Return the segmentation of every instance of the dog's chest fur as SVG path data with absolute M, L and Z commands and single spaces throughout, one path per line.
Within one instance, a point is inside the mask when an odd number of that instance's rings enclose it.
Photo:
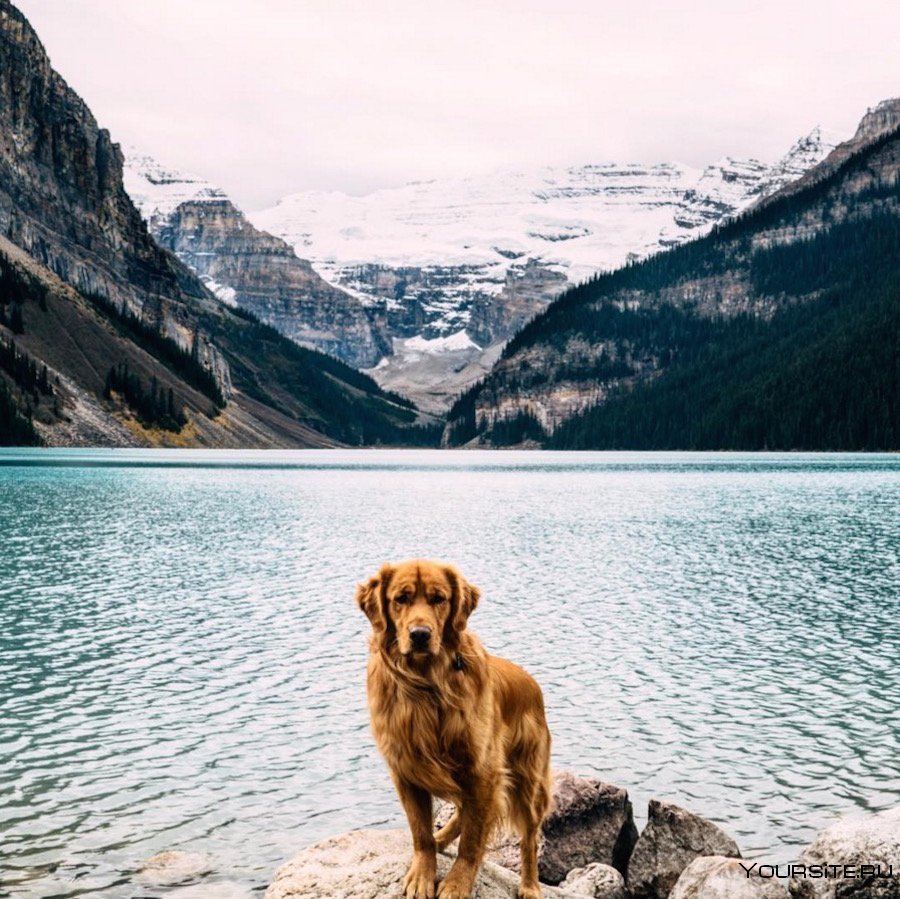
M 465 789 L 484 754 L 484 747 L 471 745 L 473 729 L 467 718 L 479 716 L 482 710 L 476 707 L 461 707 L 444 701 L 438 692 L 423 689 L 412 692 L 403 690 L 395 684 L 392 689 L 370 689 L 372 720 L 376 741 L 390 768 L 398 776 L 422 787 L 437 796 L 452 801 Z M 462 672 L 455 677 L 465 677 Z

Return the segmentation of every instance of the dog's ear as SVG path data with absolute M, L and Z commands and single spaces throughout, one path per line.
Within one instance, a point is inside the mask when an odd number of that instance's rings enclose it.
M 381 568 L 378 574 L 368 579 L 368 581 L 357 586 L 356 601 L 360 608 L 367 616 L 376 632 L 383 632 L 387 630 L 388 622 L 385 608 L 386 602 L 386 589 L 394 570 L 392 565 L 385 563 Z
M 445 572 L 452 586 L 452 603 L 450 623 L 453 630 L 457 633 L 462 632 L 465 628 L 469 617 L 476 607 L 481 594 L 479 589 L 467 581 L 453 566 L 446 566 Z

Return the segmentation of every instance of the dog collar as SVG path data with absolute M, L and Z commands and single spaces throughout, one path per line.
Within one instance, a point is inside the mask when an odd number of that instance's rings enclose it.
M 464 667 L 464 662 L 461 655 L 457 652 L 454 656 L 453 661 L 453 668 L 457 671 L 462 671 Z

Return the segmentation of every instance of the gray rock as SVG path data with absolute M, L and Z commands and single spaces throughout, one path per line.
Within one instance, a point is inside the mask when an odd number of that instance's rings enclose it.
M 592 778 L 579 777 L 568 772 L 557 772 L 553 778 L 553 803 L 551 811 L 544 823 L 539 848 L 539 878 L 543 883 L 558 884 L 574 869 L 596 862 L 612 866 L 624 874 L 628 858 L 637 839 L 631 804 L 626 790 Z M 492 861 L 518 873 L 520 869 L 519 839 L 512 835 L 501 835 L 492 845 L 486 856 Z M 449 816 L 449 808 L 445 806 L 438 811 L 437 823 L 439 827 Z
M 171 251 L 195 273 L 218 287 L 233 290 L 233 300 L 298 343 L 336 356 L 354 366 L 370 367 L 392 352 L 390 340 L 357 299 L 324 281 L 306 260 L 298 258 L 291 247 L 278 237 L 256 229 L 226 196 L 219 194 L 186 200 L 165 218 L 149 217 L 149 226 L 160 245 Z
M 705 856 L 693 860 L 682 873 L 668 899 L 787 899 L 789 894 L 783 881 L 760 877 L 756 868 L 751 868 L 751 863 L 741 863 L 739 859 L 720 856 Z
M 209 857 L 201 853 L 176 850 L 171 850 L 158 853 L 144 861 L 138 869 L 137 879 L 144 883 L 156 885 L 175 885 L 199 878 L 209 873 L 212 869 Z
M 408 832 L 401 830 L 384 831 L 362 830 L 331 838 L 303 850 L 292 860 L 277 870 L 274 880 L 265 893 L 265 899 L 401 899 L 402 883 L 411 858 L 411 842 Z M 512 899 L 516 894 L 519 878 L 510 871 L 490 862 L 485 862 L 479 874 L 472 899 Z M 552 887 L 543 887 L 545 899 L 584 899 L 577 894 Z M 438 853 L 438 880 L 445 876 L 452 862 L 453 852 Z
M 639 838 L 628 863 L 626 881 L 629 894 L 633 899 L 666 899 L 684 869 L 697 857 L 717 855 L 740 858 L 740 852 L 735 842 L 715 825 L 703 818 L 670 803 L 651 800 L 649 804 L 648 823 Z
M 585 867 L 572 870 L 562 882 L 559 888 L 581 895 L 592 897 L 596 899 L 626 899 L 626 889 L 623 877 L 614 867 L 600 863 L 591 863 Z
M 855 899 L 900 899 L 900 807 L 874 814 L 844 817 L 819 834 L 801 855 L 798 863 L 805 865 L 844 865 L 856 867 L 855 876 L 846 878 L 796 878 L 790 883 L 791 894 L 799 899 L 843 899 L 851 896 Z M 893 877 L 863 876 L 859 868 L 864 865 L 880 866 L 882 872 L 893 867 Z

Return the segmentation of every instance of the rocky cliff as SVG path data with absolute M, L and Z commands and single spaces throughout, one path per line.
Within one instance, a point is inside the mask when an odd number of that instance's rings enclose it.
M 758 205 L 794 194 L 835 172 L 850 157 L 864 148 L 873 141 L 900 127 L 900 98 L 889 98 L 869 109 L 861 120 L 853 137 L 835 146 L 819 164 L 809 168 L 773 191 L 768 192 Z
M 301 345 L 326 352 L 356 367 L 372 367 L 392 349 L 377 309 L 365 305 L 320 277 L 308 261 L 299 258 L 286 242 L 254 227 L 222 191 L 199 177 L 171 171 L 145 155 L 127 149 L 125 165 L 125 186 L 158 243 L 177 257 L 222 301 L 246 309 Z
M 0 347 L 2 391 L 26 417 L 33 414 L 41 438 L 50 443 L 214 445 L 325 445 L 340 441 L 402 440 L 401 427 L 416 417 L 406 404 L 384 394 L 372 381 L 335 360 L 303 349 L 252 319 L 234 313 L 206 288 L 197 276 L 154 241 L 123 185 L 122 152 L 52 66 L 36 34 L 20 11 L 7 0 L 0 0 Z
M 109 298 L 154 323 L 181 346 L 192 351 L 196 327 L 184 306 L 177 301 L 185 297 L 207 312 L 216 304 L 199 283 L 152 241 L 122 185 L 122 154 L 106 130 L 100 128 L 85 104 L 52 68 L 41 43 L 23 15 L 8 2 L 0 3 L 0 108 L 4 120 L 0 138 L 0 233 L 80 293 Z M 222 387 L 227 390 L 227 365 L 203 332 L 198 333 L 202 356 L 217 371 Z

